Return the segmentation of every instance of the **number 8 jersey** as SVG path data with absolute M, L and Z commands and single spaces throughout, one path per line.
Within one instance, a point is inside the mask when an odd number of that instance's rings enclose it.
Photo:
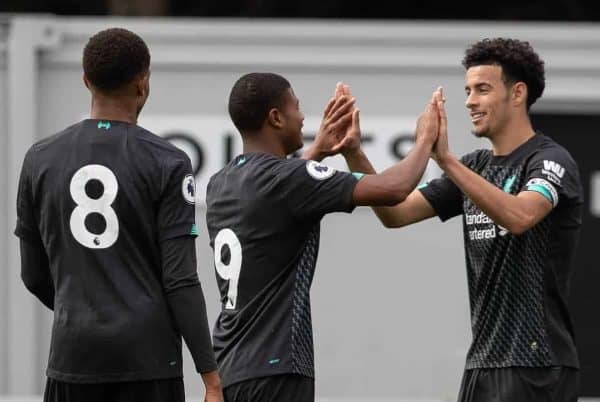
M 339 211 L 348 212 L 353 211 L 352 196 L 357 180 L 351 173 L 340 172 L 316 162 L 297 159 L 279 159 L 271 155 L 256 153 L 238 156 L 223 169 L 212 177 L 207 188 L 207 222 L 211 245 L 213 249 L 217 279 L 221 295 L 222 309 L 214 328 L 214 347 L 223 387 L 248 379 L 290 373 L 314 378 L 313 343 L 309 293 L 315 268 L 319 244 L 319 222 L 326 213 Z
M 55 290 L 53 331 L 47 373 L 49 377 L 68 382 L 91 383 L 177 377 L 182 375 L 181 352 L 181 337 L 174 325 L 168 306 L 163 283 L 169 278 L 169 273 L 162 270 L 160 242 L 171 238 L 196 235 L 193 178 L 189 159 L 184 153 L 159 137 L 137 126 L 122 122 L 85 120 L 33 145 L 26 154 L 21 174 L 17 204 L 18 219 L 15 233 L 23 240 L 42 244 L 47 256 Z

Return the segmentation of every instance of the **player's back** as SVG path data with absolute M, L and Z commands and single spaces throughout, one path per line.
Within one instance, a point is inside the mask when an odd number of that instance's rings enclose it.
M 248 265 L 261 267 L 260 271 L 252 273 L 250 280 L 244 281 L 243 292 L 238 291 L 236 300 L 222 300 L 227 305 L 244 306 L 272 280 L 281 269 L 291 263 L 304 242 L 309 231 L 317 224 L 318 220 L 300 222 L 292 215 L 285 198 L 285 189 L 281 187 L 276 174 L 279 165 L 287 162 L 266 154 L 249 154 L 235 160 L 211 178 L 207 192 L 207 222 L 212 246 L 214 247 L 216 237 L 218 245 L 225 244 L 228 250 L 235 238 L 244 240 L 243 256 Z M 226 265 L 231 266 L 237 262 L 234 251 L 230 249 L 232 262 Z
M 211 245 L 214 249 L 215 263 L 223 308 L 214 328 L 214 347 L 224 387 L 246 379 L 288 373 L 313 376 L 313 350 L 309 292 L 314 272 L 318 250 L 320 218 L 328 212 L 353 210 L 351 199 L 356 180 L 352 175 L 334 170 L 311 161 L 295 159 L 280 159 L 268 154 L 255 153 L 238 156 L 211 178 L 207 190 L 207 223 Z
M 181 342 L 169 313 L 161 280 L 160 239 L 189 233 L 194 222 L 176 226 L 169 225 L 176 212 L 162 210 L 165 198 L 175 191 L 180 197 L 189 197 L 185 179 L 173 190 L 171 176 L 180 171 L 189 171 L 189 161 L 184 153 L 142 128 L 124 122 L 86 120 L 32 146 L 23 166 L 28 169 L 34 209 L 41 239 L 47 252 L 55 288 L 54 321 L 48 376 L 71 382 L 96 382 L 174 377 L 181 373 Z M 193 188 L 189 200 L 193 203 Z

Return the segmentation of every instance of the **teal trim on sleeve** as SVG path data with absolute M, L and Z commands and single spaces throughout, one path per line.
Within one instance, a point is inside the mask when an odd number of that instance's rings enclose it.
M 364 173 L 353 172 L 352 175 L 358 180 L 362 179 L 365 175 Z
M 199 235 L 199 231 L 197 226 L 195 225 L 197 224 L 193 224 L 190 233 L 190 235 L 194 236 L 198 236 Z
M 536 192 L 547 198 L 554 206 L 555 202 L 549 190 L 544 187 L 545 186 L 534 184 L 536 185 L 531 185 L 527 186 L 526 190 L 528 191 L 532 191 Z
M 426 182 L 424 183 L 423 183 L 417 186 L 418 191 L 419 190 L 424 188 L 428 186 L 428 184 L 430 183 Z

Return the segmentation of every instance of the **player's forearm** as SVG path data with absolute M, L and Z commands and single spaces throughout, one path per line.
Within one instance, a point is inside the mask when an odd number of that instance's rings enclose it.
M 205 302 L 200 284 L 178 288 L 172 291 L 167 295 L 169 305 L 178 329 L 186 343 L 194 361 L 197 372 L 204 373 L 215 371 L 217 367 L 214 355 L 207 318 Z
M 376 174 L 376 172 L 370 161 L 362 149 L 358 149 L 351 152 L 345 153 L 343 155 L 348 165 L 349 169 L 353 172 L 357 172 L 367 174 Z
M 417 141 L 410 153 L 401 161 L 379 174 L 366 176 L 359 185 L 360 194 L 355 199 L 355 205 L 384 206 L 392 206 L 404 201 L 416 186 L 425 171 L 431 150 L 432 144 L 425 141 Z
M 54 308 L 54 300 L 55 294 L 53 281 L 50 272 L 48 259 L 42 245 L 37 243 L 20 240 L 21 262 L 21 277 L 26 288 L 42 302 L 47 307 L 52 311 Z
M 350 171 L 367 174 L 376 174 L 376 171 L 368 158 L 361 148 L 352 152 L 346 153 L 343 155 L 346 160 Z M 396 227 L 400 227 L 406 225 L 404 217 L 396 207 L 372 207 L 372 209 L 384 226 L 389 228 Z
M 445 171 L 448 176 L 461 190 L 466 195 L 489 217 L 497 224 L 505 228 L 513 234 L 518 234 L 522 233 L 533 226 L 535 218 L 534 211 L 531 211 L 524 202 L 517 197 L 503 191 L 471 170 L 451 155 L 448 155 L 439 161 L 440 167 Z
M 216 366 L 208 324 L 204 297 L 201 286 L 198 280 L 196 269 L 195 239 L 189 235 L 161 241 L 162 273 L 163 287 L 167 296 L 168 303 L 178 330 L 184 339 L 193 358 L 197 371 L 201 373 L 215 370 Z

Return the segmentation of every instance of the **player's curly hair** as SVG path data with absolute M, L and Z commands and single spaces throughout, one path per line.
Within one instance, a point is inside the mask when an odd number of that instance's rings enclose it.
M 228 109 L 231 119 L 240 132 L 253 131 L 260 129 L 268 115 L 269 111 L 273 108 L 282 106 L 284 94 L 291 86 L 287 79 L 275 73 L 259 73 L 255 72 L 244 75 L 237 80 L 232 89 L 229 98 Z
M 136 34 L 128 30 L 120 28 L 111 28 L 99 32 L 91 37 L 85 47 L 83 54 L 83 67 L 86 77 L 94 87 L 102 91 L 108 91 L 119 89 L 129 83 L 139 75 L 148 71 L 150 63 L 150 54 L 146 43 Z
M 474 66 L 483 65 L 501 65 L 504 83 L 508 85 L 518 82 L 524 82 L 527 86 L 528 91 L 527 104 L 527 110 L 542 94 L 545 87 L 545 79 L 544 62 L 534 50 L 529 42 L 506 38 L 496 38 L 492 39 L 484 39 L 474 44 L 466 50 L 462 65 L 467 69 Z

